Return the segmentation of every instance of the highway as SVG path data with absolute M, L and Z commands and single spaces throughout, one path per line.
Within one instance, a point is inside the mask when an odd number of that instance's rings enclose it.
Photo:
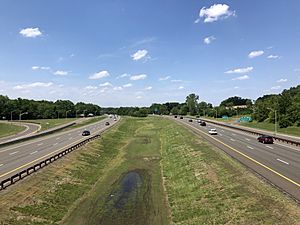
M 300 148 L 275 142 L 274 144 L 264 144 L 260 143 L 256 140 L 257 136 L 238 131 L 233 129 L 227 128 L 209 123 L 205 126 L 200 126 L 194 118 L 192 123 L 188 121 L 190 118 L 179 119 L 181 118 L 168 117 L 185 126 L 191 130 L 204 138 L 211 143 L 242 163 L 267 180 L 300 202 Z M 213 136 L 208 134 L 208 130 L 213 128 L 217 129 L 218 134 Z
M 14 135 L 12 135 L 0 138 L 0 143 L 2 143 L 13 140 L 33 134 L 39 131 L 41 127 L 40 125 L 32 123 L 16 122 L 12 122 L 12 124 L 17 125 L 24 126 L 25 128 L 25 130 Z M 11 122 L 7 122 L 5 123 L 9 123 Z
M 72 145 L 93 135 L 105 130 L 112 126 L 115 123 L 119 121 L 119 117 L 115 122 L 113 118 L 107 118 L 98 122 L 78 128 L 45 136 L 17 144 L 4 147 L 0 147 L 0 181 L 1 181 L 22 170 L 23 170 L 37 162 L 41 161 L 47 157 L 47 158 Z M 82 136 L 82 133 L 85 129 L 91 132 L 90 136 Z M 105 122 L 109 122 L 111 124 L 109 126 L 105 126 Z

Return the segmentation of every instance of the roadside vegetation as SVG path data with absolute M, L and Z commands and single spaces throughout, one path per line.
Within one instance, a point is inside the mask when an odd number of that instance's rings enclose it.
M 240 164 L 175 122 L 158 117 L 132 118 L 122 118 L 120 123 L 102 135 L 102 137 L 45 168 L 5 191 L 0 192 L 0 224 L 28 225 L 75 224 L 91 225 L 96 224 L 111 225 L 127 224 L 136 225 L 162 225 L 166 224 L 187 225 L 212 224 L 296 224 L 300 219 L 300 209 L 296 204 L 276 189 L 262 181 L 251 173 Z
M 12 124 L 8 123 L 0 123 L 0 138 L 16 134 L 25 130 L 26 129 L 25 127 Z
M 41 128 L 40 132 L 41 131 L 47 130 L 58 126 L 69 123 L 76 120 L 76 118 L 63 118 L 59 119 L 45 119 L 31 120 L 27 120 L 23 122 L 29 122 L 38 124 L 42 127 Z
M 96 116 L 98 117 L 86 118 L 80 122 L 67 129 L 71 129 L 80 127 L 94 123 L 102 120 L 106 118 L 106 116 Z
M 252 121 L 254 122 L 246 123 L 240 123 L 239 125 L 252 128 L 260 129 L 269 131 L 273 132 L 275 131 L 275 127 L 274 123 L 262 122 Z M 278 125 L 277 128 L 277 132 L 280 133 L 288 135 L 299 136 L 300 138 L 300 126 L 291 126 L 284 128 L 280 128 Z

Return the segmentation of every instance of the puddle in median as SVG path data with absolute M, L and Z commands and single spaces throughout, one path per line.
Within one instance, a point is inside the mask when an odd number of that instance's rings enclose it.
M 97 219 L 98 223 L 96 224 L 101 224 L 110 225 L 108 224 L 121 225 L 127 224 L 134 225 L 146 225 L 149 223 L 148 219 L 149 215 L 150 183 L 149 177 L 145 171 L 131 171 L 121 177 L 117 183 L 113 185 L 111 193 L 107 196 L 103 208 L 101 218 Z

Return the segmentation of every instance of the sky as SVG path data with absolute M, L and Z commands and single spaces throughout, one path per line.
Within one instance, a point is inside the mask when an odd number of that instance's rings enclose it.
M 40 100 L 44 99 L 54 101 L 58 99 L 67 99 L 76 103 L 80 101 L 94 103 L 103 107 L 134 106 L 149 106 L 153 103 L 161 103 L 173 101 L 184 102 L 187 95 L 193 93 L 199 94 L 199 99 L 217 105 L 223 100 L 232 96 L 255 99 L 266 94 L 279 93 L 283 90 L 300 84 L 300 0 L 231 0 L 217 1 L 201 0 L 43 0 L 0 0 L 0 95 L 6 95 L 11 98 L 26 98 Z

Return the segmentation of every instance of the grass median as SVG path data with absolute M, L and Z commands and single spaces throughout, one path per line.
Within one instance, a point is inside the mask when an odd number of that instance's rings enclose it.
M 26 128 L 24 126 L 20 126 L 8 123 L 0 123 L 0 138 L 16 134 L 25 130 Z
M 41 126 L 41 130 L 40 131 L 48 130 L 49 129 L 65 124 L 72 122 L 76 120 L 76 118 L 63 118 L 59 119 L 41 119 L 33 120 L 23 121 L 25 122 L 29 122 L 39 124 Z
M 240 164 L 209 144 L 172 121 L 156 117 L 147 118 L 125 118 L 115 127 L 108 131 L 99 139 L 76 151 L 5 191 L 0 193 L 0 224 L 32 224 L 36 225 L 67 224 L 84 224 L 89 225 L 98 224 L 111 225 L 126 224 L 137 225 L 141 224 L 146 225 L 183 224 L 188 225 L 197 224 L 296 224 L 300 219 L 300 210 L 298 206 L 280 192 L 253 175 Z

